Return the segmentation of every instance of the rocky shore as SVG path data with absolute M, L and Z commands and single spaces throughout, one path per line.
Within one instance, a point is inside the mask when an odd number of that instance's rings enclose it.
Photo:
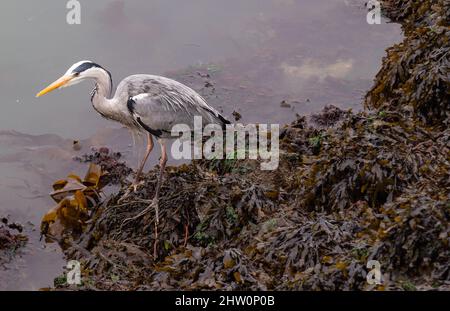
M 154 212 L 137 219 L 132 219 L 149 205 L 148 199 L 153 196 L 158 169 L 151 170 L 145 177 L 145 185 L 121 203 L 117 202 L 128 186 L 125 180 L 129 172 L 117 155 L 110 155 L 108 151 L 85 157 L 85 161 L 98 164 L 113 177 L 108 181 L 121 185 L 121 190 L 104 201 L 90 207 L 77 230 L 69 230 L 58 240 L 68 258 L 81 261 L 83 284 L 69 289 L 146 290 L 183 289 L 262 290 L 410 290 L 449 289 L 450 195 L 450 133 L 448 126 L 450 119 L 450 2 L 446 0 L 394 0 L 382 1 L 385 15 L 403 26 L 405 37 L 403 42 L 388 49 L 382 67 L 364 101 L 365 112 L 355 113 L 330 106 L 320 113 L 307 118 L 299 116 L 296 121 L 282 129 L 280 136 L 280 167 L 274 171 L 260 171 L 258 161 L 247 160 L 195 161 L 191 164 L 168 168 L 162 189 L 160 204 L 160 220 L 156 242 L 157 256 L 153 256 L 155 241 Z M 367 281 L 368 261 L 379 261 L 382 281 L 379 285 Z M 55 288 L 68 288 L 60 282 Z

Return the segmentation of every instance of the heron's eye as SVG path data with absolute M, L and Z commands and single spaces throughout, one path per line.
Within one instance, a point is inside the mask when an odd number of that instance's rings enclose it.
M 78 72 L 76 72 L 72 74 L 76 77 L 77 77 L 81 74 Z

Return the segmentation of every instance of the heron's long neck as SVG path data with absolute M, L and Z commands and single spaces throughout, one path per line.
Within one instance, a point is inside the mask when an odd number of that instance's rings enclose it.
M 110 73 L 102 68 L 97 68 L 95 75 L 95 81 L 96 85 L 93 91 L 91 100 L 94 107 L 98 112 L 104 116 L 110 116 L 113 114 L 113 110 L 114 106 L 113 106 L 110 98 L 112 90 L 112 81 Z

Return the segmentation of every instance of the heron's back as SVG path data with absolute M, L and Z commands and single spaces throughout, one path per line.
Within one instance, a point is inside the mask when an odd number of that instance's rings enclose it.
M 194 116 L 202 116 L 203 127 L 207 124 L 218 124 L 223 126 L 229 122 L 216 110 L 207 104 L 205 100 L 196 92 L 190 88 L 174 80 L 160 76 L 139 74 L 127 77 L 118 85 L 115 98 L 123 103 L 127 102 L 127 108 L 134 117 L 138 123 L 146 129 L 150 128 L 156 131 L 169 132 L 175 124 L 185 124 L 189 126 L 193 129 Z

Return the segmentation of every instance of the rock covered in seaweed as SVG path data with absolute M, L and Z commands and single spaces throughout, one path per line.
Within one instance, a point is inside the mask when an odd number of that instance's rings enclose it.
M 390 18 L 403 23 L 406 37 L 405 42 L 390 49 L 373 88 L 368 94 L 365 104 L 373 110 L 355 114 L 330 107 L 311 119 L 320 126 L 311 126 L 303 116 L 283 129 L 280 136 L 281 150 L 280 167 L 275 171 L 261 171 L 255 161 L 196 161 L 192 164 L 169 168 L 162 190 L 158 257 L 152 256 L 155 237 L 153 212 L 141 219 L 131 219 L 148 206 L 156 184 L 157 168 L 146 175 L 145 186 L 123 203 L 117 203 L 124 190 L 91 211 L 91 219 L 85 231 L 64 251 L 68 257 L 82 261 L 84 289 L 149 289 L 300 290 L 342 290 L 449 289 L 450 197 L 450 132 L 447 126 L 450 112 L 448 97 L 448 1 L 385 0 L 383 8 Z M 366 281 L 368 260 L 380 261 L 383 276 L 383 285 L 371 285 Z M 188 246 L 182 246 L 186 228 L 189 236 Z
M 392 19 L 402 22 L 406 35 L 403 42 L 395 45 L 387 50 L 387 55 L 383 60 L 382 68 L 376 76 L 375 85 L 367 94 L 365 103 L 367 107 L 379 110 L 392 110 L 401 111 L 411 118 L 418 118 L 422 121 L 429 124 L 450 124 L 450 2 L 446 0 L 429 1 L 401 0 L 385 0 L 383 4 L 385 14 Z

